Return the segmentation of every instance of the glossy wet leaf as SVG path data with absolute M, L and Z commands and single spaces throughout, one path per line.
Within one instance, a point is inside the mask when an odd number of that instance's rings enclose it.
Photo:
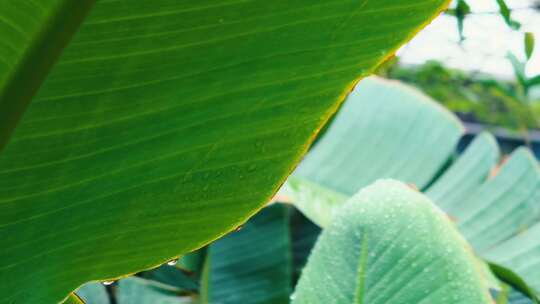
M 395 181 L 384 180 L 365 188 L 347 202 L 337 213 L 329 227 L 323 231 L 303 272 L 293 296 L 292 304 L 311 303 L 357 303 L 394 303 L 398 304 L 421 303 L 466 303 L 471 304 L 492 303 L 487 292 L 487 288 L 477 268 L 475 258 L 464 240 L 443 213 L 436 208 L 427 197 L 403 184 Z
M 8 74 L 35 68 L 25 62 L 56 61 L 45 81 L 37 84 L 26 78 L 15 84 L 27 90 L 23 95 L 1 95 L 0 112 L 22 117 L 24 103 L 32 102 L 0 155 L 0 285 L 1 303 L 55 303 L 86 281 L 107 280 L 154 267 L 175 257 L 203 246 L 239 225 L 268 201 L 305 151 L 310 141 L 360 77 L 365 76 L 446 6 L 445 0 L 420 0 L 255 1 L 231 0 L 173 1 L 169 0 L 121 1 L 102 0 L 97 2 L 57 61 L 46 52 L 39 52 L 39 58 L 25 52 L 33 40 L 22 39 L 15 47 L 22 52 L 9 53 L 7 45 L 25 35 L 8 23 L 0 23 L 2 62 L 21 61 L 22 65 L 1 65 Z M 76 30 L 70 24 L 46 17 L 33 18 L 22 16 L 74 4 L 66 0 L 28 1 L 9 0 L 1 3 L 0 17 L 25 25 L 32 23 L 30 34 L 46 42 L 55 41 L 43 28 L 69 33 Z M 35 96 L 24 95 L 37 86 L 39 90 Z M 4 90 L 8 78 L 2 77 L 0 87 Z M 33 8 L 27 11 L 18 6 L 27 4 Z M 40 67 L 39 75 L 46 74 Z

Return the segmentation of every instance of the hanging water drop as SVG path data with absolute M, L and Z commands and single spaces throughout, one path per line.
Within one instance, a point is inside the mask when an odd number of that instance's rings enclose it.
M 106 286 L 112 285 L 115 281 L 103 281 L 102 284 Z
M 169 261 L 168 260 L 167 265 L 171 266 L 175 266 L 178 262 L 178 259 L 174 259 Z

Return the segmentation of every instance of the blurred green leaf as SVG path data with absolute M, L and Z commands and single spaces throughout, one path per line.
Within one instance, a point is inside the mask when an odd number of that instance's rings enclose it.
M 352 198 L 339 210 L 330 226 L 324 230 L 315 247 L 293 295 L 293 304 L 308 303 L 367 303 L 371 304 L 386 303 L 404 304 L 417 303 L 466 303 L 471 304 L 492 303 L 476 265 L 475 258 L 467 247 L 466 243 L 441 212 L 437 210 L 427 197 L 396 181 L 383 180 L 362 190 Z
M 465 0 L 458 0 L 457 2 L 455 15 L 457 20 L 458 28 L 459 35 L 461 40 L 464 40 L 465 38 L 463 33 L 464 29 L 464 22 L 467 15 L 471 12 L 470 7 Z
M 533 77 L 528 80 L 528 86 L 530 87 L 538 85 L 540 85 L 540 74 Z
M 521 24 L 518 22 L 512 19 L 511 15 L 511 11 L 507 4 L 506 4 L 505 0 L 496 0 L 497 4 L 498 4 L 500 13 L 507 25 L 516 30 L 520 28 Z
M 145 279 L 154 281 L 170 286 L 172 290 L 173 288 L 176 289 L 178 293 L 190 293 L 198 291 L 199 288 L 198 279 L 196 276 L 185 273 L 184 271 L 174 266 L 164 265 L 152 270 L 144 272 L 139 274 L 139 276 Z
M 527 79 L 525 73 L 525 63 L 520 61 L 514 54 L 508 52 L 507 56 L 513 68 L 515 76 L 518 81 L 522 86 L 526 86 L 527 84 Z
M 284 193 L 290 197 L 298 209 L 320 227 L 325 227 L 329 225 L 337 206 L 343 205 L 348 198 L 349 197 L 340 193 L 314 183 L 300 177 L 290 176 L 283 188 Z
M 303 178 L 339 193 L 349 196 L 380 178 L 389 178 L 401 180 L 415 185 L 421 189 L 429 185 L 434 176 L 448 161 L 464 129 L 457 118 L 450 112 L 446 110 L 418 91 L 394 81 L 371 77 L 361 82 L 349 96 L 325 134 L 309 152 L 294 173 L 295 177 Z
M 387 77 L 400 80 L 419 88 L 425 93 L 450 110 L 460 114 L 467 121 L 499 126 L 509 129 L 513 133 L 527 128 L 534 129 L 540 127 L 540 103 L 532 96 L 528 102 L 524 102 L 523 89 L 523 84 L 512 80 L 500 80 L 484 74 L 471 73 L 447 67 L 443 63 L 435 61 L 429 61 L 424 64 L 416 66 L 404 65 L 395 65 L 386 72 Z M 531 84 L 525 84 L 530 88 Z
M 76 294 L 82 299 L 85 304 L 109 304 L 109 297 L 105 288 L 101 283 L 92 282 L 83 285 L 83 286 L 76 290 Z
M 535 43 L 535 38 L 533 33 L 531 32 L 526 32 L 525 35 L 524 42 L 525 48 L 525 52 L 527 59 L 530 59 L 531 58 L 534 51 Z
M 169 290 L 167 286 L 154 283 L 135 277 L 120 280 L 118 284 L 117 295 L 117 300 L 118 304 L 194 304 L 197 302 L 190 297 L 182 296 L 177 295 L 174 290 Z
M 290 217 L 290 223 L 293 263 L 293 279 L 292 277 L 293 286 L 295 286 L 305 265 L 318 237 L 321 233 L 321 229 L 307 218 L 295 208 L 291 208 Z
M 435 175 L 441 170 L 452 154 L 463 129 L 456 117 L 419 92 L 399 83 L 372 77 L 360 83 L 347 99 L 326 132 L 306 156 L 292 176 L 288 179 L 283 190 L 300 210 L 313 221 L 324 228 L 330 222 L 333 212 L 333 206 L 343 205 L 346 199 L 360 189 L 380 178 L 394 178 L 423 188 L 429 185 Z
M 428 196 L 442 208 L 452 216 L 456 205 L 463 201 L 482 184 L 499 161 L 500 153 L 498 146 L 494 137 L 488 133 L 482 133 L 474 139 L 460 156 L 427 190 L 426 195 Z
M 491 270 L 494 272 L 497 277 L 510 286 L 515 290 L 523 294 L 527 295 L 527 299 L 532 299 L 532 303 L 537 304 L 540 302 L 534 291 L 528 286 L 526 282 L 515 273 L 511 270 L 500 265 L 493 263 L 489 264 Z M 509 299 L 508 303 L 513 304 L 516 302 Z
M 292 285 L 292 261 L 289 226 L 288 208 L 281 204 L 273 204 L 263 210 L 246 223 L 240 231 L 234 232 L 211 244 L 208 249 L 207 264 L 207 272 L 203 278 L 207 282 L 203 284 L 207 287 L 204 303 L 235 304 L 240 303 L 261 304 L 265 303 L 270 304 L 288 303 Z
M 205 248 L 189 253 L 181 257 L 175 266 L 185 271 L 195 273 L 199 273 L 202 269 L 204 261 L 206 254 L 206 248 Z

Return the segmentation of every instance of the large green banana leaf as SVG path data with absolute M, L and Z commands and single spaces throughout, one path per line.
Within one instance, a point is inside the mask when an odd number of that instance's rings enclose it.
M 500 167 L 496 166 L 499 158 L 499 150 L 493 137 L 486 133 L 478 135 L 458 159 L 453 160 L 455 145 L 463 129 L 455 117 L 424 96 L 403 85 L 375 78 L 363 81 L 344 105 L 325 134 L 318 141 L 286 185 L 283 190 L 306 215 L 323 227 L 331 223 L 333 215 L 350 195 L 355 187 L 361 187 L 381 177 L 396 178 L 418 186 L 455 221 L 459 229 L 480 256 L 509 268 L 521 275 L 536 292 L 540 292 L 540 180 L 537 162 L 528 149 L 520 148 L 513 152 Z M 410 102 L 410 107 L 402 106 L 404 102 Z
M 59 58 L 61 52 L 90 10 L 95 0 L 66 1 L 60 0 L 23 1 L 12 0 L 4 0 L 0 4 L 0 151 L 4 147 L 28 104 L 41 85 L 51 68 Z
M 492 303 L 487 291 L 486 282 L 482 279 L 474 256 L 461 236 L 446 217 L 430 201 L 427 197 L 403 184 L 395 181 L 383 180 L 363 189 L 346 203 L 336 214 L 331 224 L 322 233 L 315 246 L 293 295 L 293 304 L 310 303 L 383 304 L 438 303 L 473 304 Z
M 108 280 L 156 266 L 172 258 L 202 246 L 233 229 L 257 211 L 272 196 L 306 150 L 314 136 L 356 82 L 371 71 L 447 5 L 446 0 L 358 0 L 312 1 L 212 0 L 190 1 L 156 0 L 106 0 L 92 1 L 53 0 L 33 1 L 7 0 L 0 2 L 0 283 L 1 303 L 57 303 L 82 283 L 93 280 Z

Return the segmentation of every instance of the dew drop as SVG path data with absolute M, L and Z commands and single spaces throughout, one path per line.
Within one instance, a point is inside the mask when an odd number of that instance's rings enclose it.
M 168 260 L 167 265 L 171 266 L 175 266 L 178 262 L 178 259 L 174 259 L 169 261 Z
M 115 281 L 103 281 L 102 284 L 106 286 L 112 285 Z

